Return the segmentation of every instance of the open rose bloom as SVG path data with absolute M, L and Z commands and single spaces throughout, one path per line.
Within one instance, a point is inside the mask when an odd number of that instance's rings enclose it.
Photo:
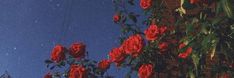
M 65 48 L 64 47 L 60 45 L 56 45 L 52 51 L 51 56 L 51 60 L 58 63 L 59 62 L 60 62 L 65 59 L 65 53 L 64 55 Z
M 126 53 L 127 54 L 132 55 L 130 56 L 136 57 L 140 54 L 141 54 L 144 44 L 143 39 L 139 34 L 134 35 L 130 36 L 127 40 L 124 41 L 122 45 L 124 49 L 124 50 Z
M 140 0 L 140 5 L 142 9 L 147 9 L 151 7 L 152 5 L 152 1 L 154 0 Z
M 87 71 L 85 68 L 79 65 L 71 65 L 69 74 L 69 78 L 88 78 Z
M 120 48 L 114 48 L 110 51 L 112 52 L 109 52 L 109 57 L 110 61 L 115 62 L 118 67 L 124 60 L 126 55 L 122 49 Z
M 82 43 L 75 43 L 71 45 L 69 53 L 71 53 L 69 54 L 75 58 L 79 58 L 77 59 L 84 57 L 85 55 L 86 50 L 86 46 Z
M 154 69 L 152 65 L 153 64 L 144 64 L 139 68 L 138 72 L 139 78 L 152 78 L 153 77 Z

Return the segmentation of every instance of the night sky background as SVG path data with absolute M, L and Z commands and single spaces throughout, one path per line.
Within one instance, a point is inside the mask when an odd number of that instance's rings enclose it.
M 89 52 L 89 58 L 97 60 L 100 60 L 107 57 L 109 51 L 114 47 L 118 46 L 118 38 L 120 34 L 120 27 L 112 22 L 112 17 L 115 12 L 113 7 L 112 0 L 0 0 L 0 75 L 7 71 L 8 71 L 12 78 L 42 78 L 48 71 L 44 62 L 44 60 L 50 58 L 50 54 L 53 47 L 58 43 L 68 47 L 74 42 L 83 42 L 87 45 L 87 49 Z M 108 71 L 110 75 L 116 76 L 116 78 L 122 78 L 125 70 L 121 69 L 115 70 L 115 66 L 112 65 L 111 69 Z M 67 7 L 70 5 L 71 9 Z

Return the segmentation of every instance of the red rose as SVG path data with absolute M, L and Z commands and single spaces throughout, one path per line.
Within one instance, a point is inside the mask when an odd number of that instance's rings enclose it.
M 186 59 L 191 53 L 192 52 L 192 48 L 190 46 L 187 50 L 186 48 L 186 51 L 182 53 L 181 53 L 177 56 L 180 58 Z
M 190 3 L 193 4 L 198 2 L 200 0 L 190 0 Z
M 98 63 L 98 68 L 102 69 L 100 70 L 105 70 L 109 68 L 110 66 L 110 61 L 105 59 L 106 60 L 103 60 Z
M 185 51 L 184 53 L 190 54 L 192 52 L 192 48 L 190 47 L 188 47 Z M 182 43 L 179 45 L 179 49 L 181 49 L 187 46 L 185 45 L 187 44 Z
M 184 59 L 188 57 L 189 56 L 185 53 L 181 53 L 177 56 L 180 58 Z
M 192 47 L 188 47 L 185 51 L 185 52 L 180 53 L 178 56 L 179 58 L 183 58 L 184 59 L 188 57 L 192 52 Z M 185 47 L 186 45 L 183 43 L 182 42 L 179 46 L 179 49 L 181 49 Z
M 143 38 L 138 34 L 134 35 L 131 36 L 123 42 L 123 48 L 126 53 L 127 54 L 132 55 L 134 57 L 138 56 L 142 51 L 143 47 Z
M 122 63 L 120 62 L 123 62 L 125 58 L 125 55 L 122 49 L 120 48 L 113 48 L 109 54 L 109 57 L 111 61 L 116 63 L 117 67 L 118 66 Z
M 166 32 L 167 28 L 166 26 L 163 26 L 159 28 L 159 31 L 160 35 L 164 34 Z
M 51 55 L 51 60 L 57 63 L 65 59 L 64 48 L 64 47 L 60 45 L 56 45 L 53 49 Z
M 140 0 L 140 4 L 141 8 L 146 9 L 150 8 L 152 5 L 152 0 Z
M 189 55 L 192 53 L 192 48 L 190 47 L 188 47 L 185 52 L 186 53 Z
M 119 17 L 121 16 L 117 14 L 113 16 L 113 21 L 115 22 L 119 22 L 121 17 Z
M 46 78 L 52 78 L 52 75 L 49 73 L 48 73 L 43 77 Z
M 87 75 L 87 70 L 83 67 L 79 65 L 71 65 L 69 74 L 69 78 L 88 78 Z
M 73 56 L 75 58 L 81 58 L 85 56 L 86 48 L 85 50 L 86 46 L 82 43 L 76 43 L 72 44 L 70 48 L 70 52 L 69 52 L 71 56 Z
M 152 78 L 153 74 L 153 65 L 151 64 L 145 64 L 143 65 L 139 68 L 138 73 L 139 78 Z
M 159 33 L 159 28 L 155 25 L 150 25 L 149 28 L 147 28 L 144 32 L 146 36 L 146 39 L 150 41 L 156 40 L 157 39 L 160 32 Z
M 168 43 L 167 42 L 163 42 L 159 44 L 159 48 L 161 53 L 166 51 L 168 47 Z
M 179 46 L 179 49 L 181 49 L 185 47 L 187 45 L 183 43 L 182 42 Z

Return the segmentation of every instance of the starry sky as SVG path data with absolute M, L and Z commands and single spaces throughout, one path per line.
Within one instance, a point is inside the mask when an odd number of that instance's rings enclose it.
M 118 46 L 118 38 L 120 34 L 120 27 L 112 22 L 112 16 L 114 13 L 114 8 L 111 0 L 0 0 L 0 74 L 3 74 L 6 70 L 14 78 L 42 78 L 49 69 L 47 69 L 44 60 L 50 58 L 50 53 L 53 47 L 58 43 L 68 47 L 74 42 L 83 42 L 87 45 L 87 49 L 89 52 L 89 56 L 91 59 L 100 60 L 107 57 L 108 52 L 114 47 Z M 114 70 L 114 66 L 107 72 L 116 74 L 111 74 L 118 78 L 122 78 L 123 70 Z

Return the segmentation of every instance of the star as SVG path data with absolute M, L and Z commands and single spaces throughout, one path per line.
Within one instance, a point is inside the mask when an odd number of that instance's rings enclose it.
M 38 22 L 37 18 L 35 21 L 34 19 L 34 23 L 38 23 Z
M 42 43 L 39 45 L 42 47 L 44 47 L 44 44 Z
M 59 2 L 58 4 L 56 4 L 57 7 L 61 7 L 60 6 Z
M 18 48 L 14 47 L 13 50 L 16 50 Z

